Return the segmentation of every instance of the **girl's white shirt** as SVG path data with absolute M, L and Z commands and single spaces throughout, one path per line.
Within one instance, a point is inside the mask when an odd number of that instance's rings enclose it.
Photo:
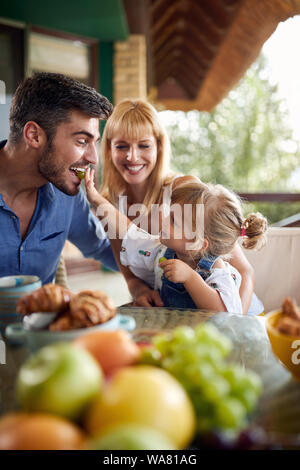
M 161 288 L 163 271 L 159 266 L 159 260 L 165 253 L 167 247 L 161 244 L 158 237 L 150 234 L 138 227 L 133 222 L 129 228 L 123 241 L 120 256 L 120 260 L 123 265 L 129 267 L 133 274 L 141 279 L 149 285 L 149 287 L 156 290 Z M 225 268 L 212 268 L 211 273 L 205 281 L 205 283 L 216 289 L 219 293 L 226 307 L 227 311 L 231 313 L 242 314 L 242 306 L 239 291 L 241 281 L 241 277 L 238 271 L 225 261 Z

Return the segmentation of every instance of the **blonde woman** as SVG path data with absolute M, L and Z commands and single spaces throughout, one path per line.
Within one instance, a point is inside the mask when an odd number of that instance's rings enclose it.
M 153 106 L 142 100 L 124 100 L 115 106 L 114 110 L 106 124 L 102 139 L 101 150 L 103 177 L 100 193 L 114 205 L 131 220 L 136 222 L 138 214 L 142 212 L 142 216 L 137 224 L 150 233 L 155 235 L 160 232 L 160 228 L 157 217 L 153 217 L 153 205 L 162 204 L 166 207 L 170 206 L 172 192 L 178 185 L 188 182 L 199 182 L 198 178 L 191 176 L 184 176 L 173 173 L 169 168 L 171 155 L 169 138 Z M 139 279 L 127 268 L 120 263 L 120 244 L 117 240 L 112 242 L 112 246 L 121 271 L 126 280 L 135 305 L 146 306 L 162 306 L 163 302 L 158 292 Z M 244 313 L 248 312 L 254 288 L 254 275 L 253 270 L 239 246 L 235 244 L 230 254 L 230 262 L 242 276 L 240 294 Z

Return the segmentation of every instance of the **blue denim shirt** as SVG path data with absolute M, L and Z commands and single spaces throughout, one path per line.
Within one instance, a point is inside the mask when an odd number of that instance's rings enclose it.
M 21 237 L 19 219 L 5 203 L 0 193 L 0 277 L 8 275 L 22 274 L 39 276 L 43 284 L 53 281 L 59 261 L 60 255 L 66 240 L 68 240 L 78 247 L 85 257 L 98 260 L 110 269 L 118 270 L 110 244 L 100 222 L 91 211 L 87 199 L 81 190 L 76 196 L 69 196 L 63 193 L 50 183 L 39 188 L 36 207 L 25 239 L 22 241 Z M 5 144 L 4 140 L 0 145 L 0 150 Z
M 162 280 L 162 286 L 160 292 L 161 298 L 163 302 L 165 307 L 185 308 L 194 309 L 198 309 L 192 298 L 185 288 L 184 284 L 180 283 L 175 283 L 169 280 L 163 275 Z M 201 277 L 205 280 L 210 274 L 211 268 L 218 256 L 211 255 L 207 255 L 206 257 L 201 258 L 199 262 L 196 270 Z M 163 256 L 167 259 L 174 259 L 176 255 L 175 251 L 169 248 L 168 248 Z

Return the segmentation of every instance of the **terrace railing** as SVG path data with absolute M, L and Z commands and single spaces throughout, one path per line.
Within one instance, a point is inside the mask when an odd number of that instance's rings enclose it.
M 269 193 L 265 192 L 263 193 L 239 193 L 239 195 L 244 201 L 249 202 L 272 202 L 281 203 L 296 202 L 300 202 L 300 193 Z M 273 224 L 273 226 L 282 227 L 300 227 L 300 213 L 297 214 L 293 215 L 284 219 Z

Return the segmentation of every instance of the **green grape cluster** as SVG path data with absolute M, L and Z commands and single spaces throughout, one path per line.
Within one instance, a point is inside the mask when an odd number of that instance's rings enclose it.
M 181 383 L 187 392 L 194 406 L 197 418 L 198 433 L 204 433 L 210 431 L 233 433 L 238 432 L 245 427 L 249 413 L 254 409 L 261 390 L 261 382 L 259 378 L 254 372 L 247 370 L 236 364 L 230 364 L 225 360 L 232 348 L 231 341 L 211 324 L 207 323 L 202 323 L 193 328 L 186 326 L 179 326 L 169 333 L 163 333 L 155 336 L 152 340 L 152 345 L 143 350 L 141 362 L 158 366 L 168 371 Z

